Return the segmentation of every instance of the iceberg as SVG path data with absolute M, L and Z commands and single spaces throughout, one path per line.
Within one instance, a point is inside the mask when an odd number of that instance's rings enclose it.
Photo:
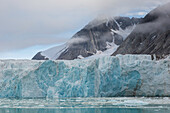
M 65 60 L 55 60 L 57 61 L 49 60 L 44 61 L 28 60 L 0 60 L 0 98 L 53 98 L 76 97 L 99 97 L 136 96 L 170 96 L 170 58 L 157 61 L 155 60 L 151 60 L 151 55 L 118 55 L 116 56 L 106 56 L 98 58 L 87 59 Z

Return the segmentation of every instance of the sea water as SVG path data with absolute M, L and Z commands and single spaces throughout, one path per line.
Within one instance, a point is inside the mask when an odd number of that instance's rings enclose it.
M 122 98 L 116 97 L 114 98 L 69 98 L 49 99 L 0 99 L 0 113 L 170 113 L 170 99 L 169 97 L 159 98 L 149 98 L 143 97 L 139 98 L 135 97 L 124 97 Z

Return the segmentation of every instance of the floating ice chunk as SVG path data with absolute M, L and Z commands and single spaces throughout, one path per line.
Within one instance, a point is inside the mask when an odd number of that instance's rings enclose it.
M 76 58 L 81 59 L 85 58 L 81 55 L 80 55 Z

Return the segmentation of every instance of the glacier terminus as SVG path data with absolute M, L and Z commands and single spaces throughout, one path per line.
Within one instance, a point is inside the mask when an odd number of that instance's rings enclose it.
M 157 60 L 152 60 L 150 55 L 119 55 L 115 56 L 106 56 L 98 58 L 87 59 L 65 60 L 55 60 L 57 61 L 49 60 L 42 60 L 38 61 L 34 60 L 0 60 L 0 98 L 52 98 L 75 97 L 113 97 L 118 96 L 122 97 L 127 96 L 170 96 L 170 60 L 169 58 L 156 61 Z

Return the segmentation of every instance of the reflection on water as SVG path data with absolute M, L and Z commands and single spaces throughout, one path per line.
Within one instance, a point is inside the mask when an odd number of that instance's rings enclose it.
M 148 98 L 126 97 L 122 98 L 116 97 L 118 98 L 79 98 L 51 99 L 18 99 L 20 100 L 14 99 L 0 99 L 0 113 L 170 113 L 170 98 L 167 97 L 163 98 Z
M 143 108 L 72 108 L 66 109 L 68 108 L 64 109 L 42 109 L 44 108 L 36 109 L 20 108 L 1 108 L 0 111 L 0 113 L 170 113 L 170 109 L 164 108 L 160 109 L 160 108 L 147 108 L 141 109 Z

